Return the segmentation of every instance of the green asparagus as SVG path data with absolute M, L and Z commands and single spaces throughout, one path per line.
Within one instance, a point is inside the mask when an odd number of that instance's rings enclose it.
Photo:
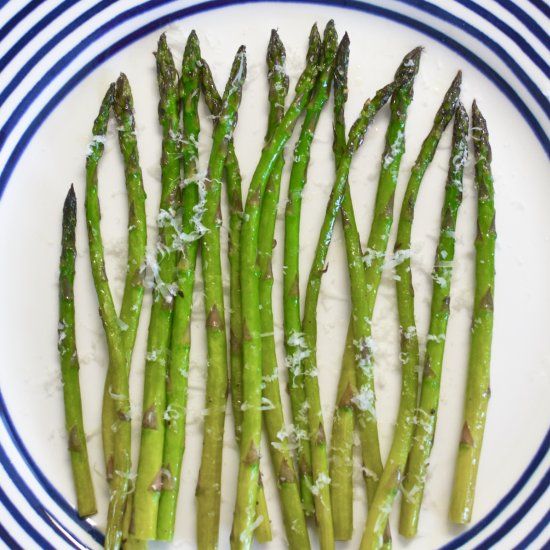
M 193 222 L 194 210 L 198 202 L 198 189 L 195 179 L 197 171 L 198 150 L 197 143 L 200 127 L 198 112 L 200 57 L 200 47 L 194 30 L 189 36 L 183 57 L 178 99 L 179 110 L 183 112 L 183 132 L 178 131 L 179 124 L 168 129 L 168 138 L 181 140 L 181 152 L 184 178 L 183 189 L 178 192 L 181 203 L 182 226 L 174 244 L 177 251 L 176 276 L 177 292 L 174 299 L 170 348 L 166 385 L 166 402 L 163 468 L 166 474 L 161 491 L 157 523 L 157 539 L 170 541 L 173 537 L 182 464 L 185 447 L 185 430 L 187 395 L 187 380 L 189 369 L 190 337 L 190 323 L 195 267 L 200 232 L 197 232 Z M 170 81 L 169 89 L 171 98 L 176 91 L 174 81 Z M 171 123 L 177 122 L 171 117 Z
M 64 202 L 62 226 L 62 250 L 60 259 L 58 348 L 60 358 L 65 410 L 65 420 L 68 439 L 68 445 L 77 500 L 78 515 L 83 518 L 93 515 L 97 512 L 95 496 L 88 457 L 86 438 L 84 428 L 79 377 L 79 363 L 77 351 L 75 329 L 74 281 L 75 273 L 76 245 L 75 235 L 77 219 L 77 201 L 72 184 Z
M 342 362 L 342 369 L 338 384 L 336 409 L 333 420 L 330 455 L 331 496 L 334 536 L 336 540 L 348 540 L 352 537 L 353 523 L 353 461 L 352 457 L 353 449 L 353 438 L 354 416 L 352 399 L 356 391 L 353 333 L 349 331 Z M 334 92 L 334 118 L 333 127 L 334 137 L 333 146 L 336 168 L 345 152 L 346 140 L 345 107 L 348 91 L 347 87 L 349 56 L 349 39 L 346 33 L 337 53 L 333 84 Z
M 475 243 L 476 251 L 476 279 L 471 342 L 462 434 L 459 445 L 450 510 L 450 520 L 456 523 L 468 523 L 471 519 L 475 492 L 475 488 L 490 392 L 490 366 L 493 319 L 495 265 L 494 260 L 496 236 L 495 221 L 494 184 L 491 168 L 491 150 L 486 121 L 474 100 L 472 108 L 472 134 L 475 158 L 475 178 L 478 194 L 478 231 Z
M 284 166 L 284 158 L 281 153 L 266 185 L 261 208 L 261 216 L 258 246 L 258 265 L 260 272 L 260 284 L 259 288 L 261 307 L 263 389 L 263 418 L 268 436 L 270 453 L 275 470 L 287 540 L 290 548 L 305 549 L 310 547 L 308 532 L 300 497 L 300 491 L 292 454 L 289 448 L 283 413 L 280 392 L 273 319 L 272 302 L 273 275 L 272 268 L 272 256 L 274 245 L 274 235 L 280 191 L 281 174 Z M 270 111 L 266 143 L 270 140 L 284 113 L 285 100 L 288 90 L 288 78 L 285 67 L 286 52 L 277 32 L 273 29 L 267 55 Z

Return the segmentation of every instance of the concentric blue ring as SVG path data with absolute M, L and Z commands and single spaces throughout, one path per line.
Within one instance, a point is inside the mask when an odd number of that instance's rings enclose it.
M 185 18 L 197 13 L 241 3 L 227 0 L 216 0 L 181 9 L 157 18 L 106 48 L 68 80 L 28 126 L 14 148 L 0 176 L 0 195 L 7 184 L 12 172 L 28 144 L 45 119 L 77 84 L 103 62 L 135 41 L 175 20 Z M 550 140 L 539 122 L 513 88 L 488 64 L 452 38 L 427 24 L 389 9 L 352 0 L 341 2 L 333 0 L 304 0 L 304 2 L 354 9 L 392 20 L 421 32 L 438 41 L 474 65 L 497 85 L 523 116 L 539 140 L 546 153 L 550 158 Z M 0 131 L 0 149 L 25 112 L 62 70 L 67 62 L 84 51 L 105 34 L 120 24 L 160 6 L 171 3 L 175 0 L 160 0 L 147 2 L 120 14 L 114 19 L 94 32 L 63 57 L 25 98 Z M 475 28 L 441 8 L 423 0 L 398 0 L 457 27 L 469 34 L 502 59 L 550 119 L 550 103 L 525 72 L 501 46 Z M 102 535 L 85 522 L 78 519 L 75 511 L 62 497 L 45 477 L 31 457 L 11 420 L 0 391 L 0 414 L 14 444 L 38 480 L 65 513 L 101 543 Z M 443 547 L 447 550 L 460 547 L 484 530 L 519 493 L 543 461 L 550 446 L 550 430 L 530 465 L 515 485 L 488 515 L 462 535 Z M 547 488 L 550 472 L 547 472 L 537 488 L 514 514 L 479 547 L 497 541 L 512 528 L 517 517 L 539 498 Z M 72 24 L 50 39 L 44 48 L 60 43 L 90 17 L 113 4 L 113 0 L 104 0 L 77 18 Z M 41 547 L 50 547 L 43 537 L 30 526 L 26 529 L 25 519 L 9 501 L 4 493 L 0 491 L 0 500 Z M 45 0 L 34 0 L 29 3 L 0 30 L 0 36 L 21 21 Z M 540 28 L 527 14 L 504 0 L 498 2 L 517 17 L 536 35 Z M 38 33 L 64 11 L 75 4 L 75 0 L 68 0 L 35 27 Z M 548 75 L 548 66 L 540 56 L 532 56 L 532 49 L 526 41 L 520 44 L 525 54 Z M 42 505 L 20 477 L 20 491 L 34 509 L 40 509 Z M 2 92 L 0 104 L 14 91 L 26 75 L 20 71 Z M 63 528 L 65 541 L 75 548 L 81 548 L 79 539 Z M 481 16 L 485 14 L 474 2 L 468 0 L 459 2 Z M 42 516 L 59 532 L 57 520 L 46 511 Z M 497 21 L 491 21 L 503 32 L 515 40 L 515 35 L 508 32 L 509 27 Z M 7 467 L 12 467 L 2 448 L 0 448 L 0 463 Z M 536 536 L 544 526 L 541 520 L 525 540 Z M 6 65 L 17 56 L 21 43 L 17 48 L 13 47 Z M 0 528 L 0 537 L 7 542 L 11 539 L 10 534 Z M 538 1 L 531 0 L 542 12 L 546 7 Z M 39 51 L 33 59 L 38 59 Z M 14 469 L 13 475 L 18 476 Z
M 550 49 L 550 45 L 547 32 L 539 25 L 537 21 L 533 19 L 524 11 L 512 1 L 508 0 L 497 0 L 497 2 L 524 24 L 534 36 L 536 36 L 547 49 Z M 540 9 L 547 18 L 550 18 L 550 4 L 535 0 L 531 0 L 534 5 Z
M 0 36 L 5 37 L 22 21 L 40 5 L 46 0 L 33 0 L 26 5 L 3 25 L 0 29 Z

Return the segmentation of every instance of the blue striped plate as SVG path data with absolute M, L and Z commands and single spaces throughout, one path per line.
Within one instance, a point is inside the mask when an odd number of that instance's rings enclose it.
M 6 548 L 98 548 L 102 545 L 107 498 L 103 477 L 99 429 L 100 400 L 107 356 L 88 264 L 86 232 L 83 220 L 84 156 L 93 120 L 106 87 L 122 70 L 128 75 L 135 94 L 137 129 L 148 199 L 149 222 L 154 226 L 159 193 L 159 136 L 153 51 L 160 32 L 165 30 L 179 64 L 188 32 L 195 27 L 220 88 L 239 43 L 247 44 L 249 73 L 235 139 L 245 182 L 249 182 L 265 134 L 265 48 L 270 28 L 278 28 L 287 48 L 291 81 L 300 73 L 308 27 L 334 18 L 340 34 L 347 30 L 351 39 L 349 125 L 366 97 L 390 79 L 403 54 L 419 44 L 425 47 L 409 119 L 400 190 L 444 91 L 458 69 L 464 70 L 463 100 L 468 108 L 475 97 L 487 120 L 492 140 L 498 211 L 497 283 L 492 371 L 492 392 L 472 525 L 460 529 L 446 521 L 456 447 L 460 432 L 471 305 L 474 200 L 471 163 L 467 169 L 464 208 L 457 229 L 457 260 L 438 429 L 418 537 L 409 543 L 394 533 L 394 548 L 543 548 L 550 540 L 550 435 L 549 426 L 550 354 L 547 331 L 550 322 L 550 193 L 548 160 L 550 156 L 550 9 L 544 0 L 426 0 L 265 2 L 173 0 L 0 0 L 0 262 L 2 269 L 0 295 L 2 367 L 0 373 L 0 539 Z M 78 338 L 86 424 L 100 510 L 98 516 L 84 521 L 77 517 L 65 440 L 57 354 L 57 277 L 61 205 L 70 183 L 74 181 L 79 203 L 77 295 Z M 349 307 L 346 295 L 346 271 L 341 234 L 337 231 L 319 310 L 319 370 L 325 417 L 329 426 Z M 174 548 L 194 548 L 194 493 L 200 456 L 205 360 L 199 279 L 193 326 L 195 347 L 191 364 L 188 439 Z M 439 210 L 450 139 L 446 133 L 420 195 L 413 264 L 419 331 L 425 335 L 429 313 L 429 260 L 433 257 Z M 396 412 L 399 377 L 391 275 L 383 284 L 375 329 L 380 432 L 384 449 L 388 448 Z M 116 296 L 120 296 L 125 249 L 125 198 L 115 130 L 112 126 L 100 177 L 109 274 Z M 303 236 L 304 267 L 310 261 L 332 176 L 330 113 L 323 113 L 304 199 Z M 386 120 L 383 115 L 373 127 L 350 175 L 361 232 L 366 238 Z M 220 546 L 226 549 L 231 525 L 237 462 L 230 417 L 226 429 Z M 146 301 L 132 371 L 132 397 L 137 431 L 147 327 Z M 266 459 L 264 470 L 274 534 L 270 549 L 285 545 L 274 481 Z M 356 547 L 365 521 L 365 493 L 358 468 L 354 538 L 349 547 Z M 200 159 L 207 159 L 210 128 L 204 112 Z M 275 288 L 275 314 L 280 318 L 280 291 Z M 276 272 L 282 268 L 278 246 L 275 253 Z

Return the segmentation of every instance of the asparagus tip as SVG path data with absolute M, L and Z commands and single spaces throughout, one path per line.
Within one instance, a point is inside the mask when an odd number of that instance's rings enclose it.
M 172 53 L 168 45 L 165 32 L 163 33 L 159 39 L 157 51 L 154 54 L 157 64 L 157 70 L 159 77 L 159 85 L 162 81 L 175 82 L 177 79 L 176 69 Z
M 416 47 L 407 54 L 406 55 L 403 60 L 402 66 L 409 67 L 420 64 L 419 63 L 421 55 L 424 50 L 425 49 L 421 46 Z
M 285 59 L 286 53 L 284 46 L 276 29 L 272 29 L 267 53 L 267 59 L 268 67 L 273 68 L 274 66 L 282 64 L 281 61 Z
M 183 70 L 189 72 L 187 73 L 192 73 L 200 63 L 201 52 L 200 51 L 200 45 L 198 37 L 195 30 L 192 30 L 188 37 L 185 48 L 182 62 Z
M 347 31 L 346 31 L 340 43 L 340 47 L 341 49 L 345 49 L 349 48 L 350 43 L 350 39 Z
M 114 110 L 118 113 L 125 110 L 131 112 L 133 103 L 131 89 L 129 81 L 125 73 L 121 72 L 116 82 L 114 93 Z
M 71 185 L 66 196 L 64 204 L 64 213 L 70 213 L 76 210 L 77 202 L 76 195 L 74 189 L 74 185 L 72 182 Z
M 398 86 L 412 86 L 413 81 L 418 71 L 420 62 L 420 58 L 424 48 L 420 46 L 415 48 L 405 55 L 395 74 L 395 80 Z
M 123 72 L 121 72 L 116 82 L 117 89 L 118 87 L 122 87 L 128 85 L 129 82 L 127 77 L 125 73 Z
M 478 107 L 477 102 L 475 98 L 472 103 L 472 115 L 474 123 L 474 126 L 477 126 L 477 123 L 481 117 L 482 119 L 483 117 Z
M 485 118 L 479 109 L 479 108 L 475 99 L 472 104 L 472 124 L 474 143 L 474 148 L 481 146 L 486 147 L 486 157 L 488 162 L 491 162 L 492 155 L 488 137 L 488 130 L 487 123 Z
M 309 41 L 310 43 L 319 42 L 321 41 L 320 33 L 319 32 L 317 23 L 314 23 L 311 29 L 309 37 Z
M 323 40 L 323 47 L 325 52 L 325 56 L 332 58 L 337 47 L 337 43 L 338 37 L 335 25 L 334 20 L 331 19 L 327 24 L 324 31 Z
M 75 195 L 73 184 L 71 184 L 63 205 L 62 225 L 63 227 L 63 246 L 70 246 L 74 249 L 77 206 L 76 193 Z
M 270 46 L 271 48 L 272 44 L 282 44 L 279 34 L 277 29 L 273 28 L 271 31 L 269 47 Z
M 453 81 L 453 86 L 460 86 L 462 82 L 462 72 L 463 71 L 459 70 L 456 75 Z

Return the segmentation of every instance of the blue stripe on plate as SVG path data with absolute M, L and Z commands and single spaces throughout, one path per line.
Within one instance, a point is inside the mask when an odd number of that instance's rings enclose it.
M 550 509 L 526 537 L 513 549 L 516 550 L 523 550 L 530 547 L 530 546 L 536 539 L 540 534 L 550 523 Z M 545 541 L 545 545 L 549 543 L 549 541 Z
M 347 0 L 344 5 L 388 18 L 417 29 L 441 42 L 478 67 L 491 79 L 516 106 L 531 127 L 550 157 L 550 139 L 537 120 L 531 113 L 512 87 L 488 65 L 466 48 L 443 33 L 434 29 L 427 25 L 396 12 L 352 0 Z M 71 60 L 97 39 L 126 20 L 144 13 L 155 7 L 170 3 L 174 0 L 161 0 L 157 2 L 150 1 L 117 16 L 108 23 L 98 28 L 53 66 L 47 73 L 20 102 L 0 132 L 0 149 L 20 117 L 26 112 L 36 96 L 60 73 Z M 234 4 L 228 0 L 214 0 L 214 1 L 185 8 L 176 12 L 178 17 L 183 17 L 206 10 Z M 19 142 L 6 164 L 5 171 L 0 177 L 0 197 L 20 154 L 27 145 Z M 524 85 L 529 89 L 535 88 L 538 96 L 542 96 L 546 109 L 550 113 L 550 103 L 526 75 Z M 118 47 L 110 53 L 98 56 L 96 66 L 130 42 L 122 40 L 117 43 Z M 453 16 L 445 17 L 446 12 L 438 8 L 438 16 L 456 25 L 461 21 Z M 329 0 L 305 0 L 305 3 L 310 3 L 341 6 L 342 4 Z M 133 41 L 147 33 L 157 29 L 161 25 L 155 24 L 143 27 L 148 30 L 135 36 Z M 419 4 L 422 11 L 432 5 L 422 0 L 410 0 L 413 5 Z M 163 17 L 163 21 L 169 22 L 171 15 Z M 46 116 L 45 109 L 40 113 Z M 89 62 L 85 67 L 91 67 Z M 294 0 L 281 0 L 286 2 Z M 59 103 L 59 98 L 54 105 Z
M 95 4 L 89 9 L 74 20 L 55 35 L 31 57 L 17 73 L 0 94 L 0 107 L 4 103 L 14 90 L 25 77 L 28 73 L 38 62 L 41 59 L 67 36 L 77 29 L 90 18 L 96 15 L 111 5 L 114 0 L 104 0 Z
M 545 0 L 528 0 L 531 4 L 541 11 L 549 18 L 550 18 L 550 5 L 545 2 L 543 1 Z
M 59 103 L 91 70 L 134 41 L 155 30 L 176 18 L 181 18 L 213 8 L 223 7 L 232 3 L 225 0 L 211 2 L 183 9 L 162 17 L 133 32 L 108 48 L 74 75 L 48 103 L 42 110 L 38 117 L 30 124 L 9 159 L 0 184 L 0 189 L 3 189 L 15 165 L 29 140 L 40 126 L 42 121 Z M 425 24 L 398 13 L 380 7 L 367 5 L 348 0 L 344 5 L 350 7 L 394 20 L 421 31 L 439 41 L 477 66 L 501 89 L 526 119 L 541 142 L 546 152 L 550 156 L 548 138 L 530 112 L 511 87 L 486 64 L 454 40 Z M 515 496 L 532 474 L 542 459 L 539 454 L 548 447 L 547 442 L 539 451 L 521 478 L 507 496 Z M 50 491 L 51 484 L 47 481 L 34 463 L 17 434 L 14 442 L 25 457 L 36 475 L 40 472 L 41 482 Z M 150 2 L 136 9 L 141 13 L 149 10 L 145 6 L 155 7 L 168 2 Z M 471 531 L 475 530 L 475 526 L 460 538 L 464 543 L 480 531 L 468 536 Z M 330 0 L 324 0 L 317 3 L 340 6 L 343 4 Z M 124 14 L 123 21 L 136 15 L 128 15 L 134 10 L 130 10 Z M 84 522 L 80 522 L 85 529 L 90 530 L 90 526 Z M 54 489 L 54 495 L 64 502 L 61 496 Z M 1 393 L 0 403 L 5 410 Z M 34 96 L 39 94 L 35 87 Z M 111 21 L 111 29 L 115 26 Z M 3 415 L 3 421 L 7 418 Z
M 456 0 L 461 4 L 490 22 L 493 26 L 499 30 L 517 44 L 524 53 L 542 70 L 546 77 L 550 78 L 550 67 L 528 42 L 525 38 L 497 17 L 491 12 L 483 7 L 470 0 Z
M 550 448 L 550 428 L 543 441 L 534 457 L 526 469 L 518 480 L 511 489 L 484 518 L 469 529 L 463 534 L 447 544 L 440 550 L 454 550 L 458 548 L 478 534 L 490 524 L 501 512 L 505 510 L 510 503 L 520 492 L 538 468 L 548 453 Z M 504 524 L 505 525 L 511 522 L 509 518 Z
M 0 9 L 4 7 L 8 4 L 9 0 L 0 0 Z
M 12 46 L 0 60 L 0 72 L 4 69 L 27 43 L 67 9 L 78 2 L 80 0 L 67 0 L 54 9 L 49 12 L 32 27 Z M 32 67 L 36 62 L 30 66 L 28 62 L 26 67 Z
M 400 2 L 412 5 L 425 12 L 451 24 L 456 27 L 462 29 L 485 45 L 501 59 L 521 82 L 525 85 L 531 95 L 535 99 L 550 120 L 550 101 L 534 82 L 529 78 L 527 74 L 508 52 L 501 46 L 491 38 L 469 23 L 447 12 L 438 6 L 425 0 L 397 0 Z
M 550 43 L 548 34 L 537 22 L 518 6 L 513 2 L 509 0 L 496 0 L 499 4 L 512 14 L 525 25 L 530 32 L 538 38 L 547 49 L 550 49 Z M 550 4 L 536 0 L 531 0 L 532 5 L 533 4 L 539 9 L 550 19 Z
M 11 536 L 0 522 L 0 540 L 6 543 L 6 544 L 10 550 L 24 550 Z M 2 7 L 1 3 L 0 7 Z
M 39 532 L 34 529 L 34 528 L 13 504 L 9 498 L 0 486 L 0 500 L 10 514 L 32 539 L 39 544 L 42 550 L 55 550 L 55 547 L 51 546 L 49 542 L 45 540 Z
M 437 16 L 470 33 L 484 43 L 505 61 L 510 68 L 529 91 L 550 119 L 550 102 L 528 76 L 499 45 L 470 25 L 451 15 L 443 17 L 447 12 L 439 8 Z M 27 74 L 30 69 L 43 55 L 82 24 L 86 19 L 95 15 L 110 5 L 113 0 L 104 0 L 83 14 L 54 37 L 43 47 L 32 58 L 16 75 L 0 95 L 0 106 L 6 100 L 16 87 Z M 147 2 L 141 5 L 115 17 L 109 24 L 104 25 L 91 34 L 86 41 L 70 52 L 71 57 L 75 57 L 92 41 L 106 32 L 105 27 L 111 28 L 118 25 L 121 17 L 132 18 L 157 5 L 164 5 L 175 0 L 167 0 L 159 2 Z M 28 94 L 19 104 L 6 123 L 0 131 L 0 142 L 5 141 L 16 123 L 15 119 L 22 115 L 27 109 L 31 101 Z M 362 10 L 364 5 L 352 0 L 340 3 L 333 0 L 305 0 L 309 3 L 316 3 L 347 6 Z M 65 66 L 70 57 L 66 55 L 48 73 L 47 85 Z M 422 11 L 432 13 L 432 9 L 423 5 L 434 6 L 423 0 L 397 0 L 405 3 L 413 5 Z M 205 8 L 222 6 L 231 4 L 231 2 L 214 2 L 204 4 Z M 46 86 L 41 86 L 42 78 L 38 85 L 38 90 L 33 89 L 32 97 L 36 97 L 35 91 L 40 92 Z M 547 65 L 545 74 L 550 74 Z M 373 14 L 376 6 L 371 6 Z M 4 188 L 0 187 L 0 196 Z M 530 57 L 535 63 L 535 59 Z
M 500 540 L 514 528 L 536 503 L 548 489 L 550 485 L 550 469 L 548 469 L 545 475 L 533 492 L 529 497 L 515 513 L 498 529 L 480 545 L 476 547 L 476 550 L 483 550 L 487 548 L 491 548 L 494 544 Z
M 0 28 L 0 37 L 4 38 L 28 15 L 44 2 L 45 0 L 32 0 L 13 16 Z
M 104 536 L 85 520 L 80 519 L 75 509 L 71 507 L 52 484 L 47 479 L 32 460 L 13 424 L 0 393 L 0 414 L 4 425 L 14 444 L 37 480 L 56 504 L 77 524 L 91 534 L 95 541 L 102 543 Z M 57 534 L 75 548 L 85 548 L 84 544 L 64 526 L 62 522 L 44 506 L 25 482 L 10 460 L 0 443 L 0 462 L 19 491 L 31 506 Z

